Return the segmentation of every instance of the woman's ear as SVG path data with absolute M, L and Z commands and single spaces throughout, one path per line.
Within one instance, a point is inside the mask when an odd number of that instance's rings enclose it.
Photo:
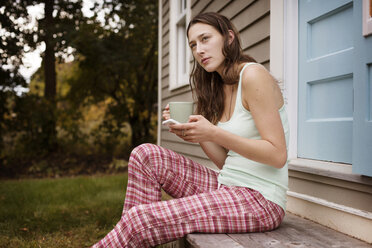
M 229 34 L 229 40 L 228 41 L 229 45 L 232 43 L 235 38 L 234 32 L 232 30 L 228 30 Z

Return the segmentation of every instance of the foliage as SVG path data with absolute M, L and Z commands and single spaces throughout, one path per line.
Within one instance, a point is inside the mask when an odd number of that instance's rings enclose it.
M 20 74 L 19 69 L 22 64 L 22 56 L 24 52 L 31 51 L 31 47 L 36 45 L 33 38 L 33 29 L 24 27 L 23 24 L 31 21 L 28 15 L 26 7 L 28 3 L 24 1 L 19 2 L 15 1 L 4 1 L 0 7 L 0 26 L 1 30 L 0 55 L 0 91 L 4 96 L 6 91 L 13 91 L 18 86 L 26 87 L 26 82 Z M 29 43 L 29 45 L 25 44 Z
M 40 44 L 44 44 L 45 48 L 43 55 L 44 72 L 45 76 L 44 81 L 44 95 L 47 101 L 45 103 L 48 109 L 48 119 L 41 123 L 41 128 L 44 135 L 40 136 L 42 140 L 43 148 L 51 151 L 56 148 L 56 120 L 55 109 L 56 81 L 55 62 L 56 58 L 63 60 L 69 52 L 68 48 L 77 33 L 80 23 L 84 20 L 81 9 L 82 7 L 82 0 L 73 1 L 63 0 L 55 1 L 51 0 L 47 1 L 35 0 L 21 0 L 17 1 L 5 1 L 0 9 L 1 15 L 1 28 L 3 33 L 1 43 L 2 57 L 1 64 L 2 69 L 0 90 L 9 90 L 9 88 L 4 82 L 10 81 L 19 74 L 18 70 L 22 60 L 23 52 L 34 51 Z M 42 6 L 44 13 L 42 17 L 33 19 L 28 13 L 28 8 L 37 5 Z M 10 66 L 10 70 L 4 70 L 4 65 Z M 25 86 L 24 82 L 18 82 L 19 85 Z
M 104 1 L 91 9 L 96 13 L 90 18 L 83 17 L 81 11 L 82 0 L 72 1 L 63 0 L 47 1 L 44 5 L 44 16 L 36 19 L 36 27 L 26 26 L 32 22 L 26 9 L 43 1 L 20 0 L 18 1 L 5 1 L 0 8 L 1 32 L 5 34 L 0 43 L 1 56 L 0 87 L 0 174 L 10 176 L 30 173 L 37 175 L 71 175 L 72 171 L 90 173 L 94 171 L 89 169 L 83 159 L 90 161 L 95 160 L 105 164 L 100 170 L 95 164 L 91 167 L 99 171 L 110 170 L 110 160 L 115 158 L 120 159 L 127 157 L 134 146 L 146 142 L 154 142 L 156 138 L 157 66 L 157 1 L 146 0 Z M 24 53 L 34 49 L 41 44 L 45 44 L 42 67 L 33 75 L 30 85 L 26 84 L 18 72 Z M 16 88 L 20 86 L 30 88 L 28 93 L 18 94 Z M 63 60 L 73 51 L 74 61 L 67 63 Z M 54 59 L 46 59 L 51 47 Z M 50 11 L 53 2 L 52 20 L 47 16 Z M 104 13 L 104 22 L 99 19 L 99 13 Z M 71 168 L 79 163 L 83 164 L 76 169 Z M 52 75 L 55 69 L 57 74 Z M 59 165 L 57 159 L 61 159 Z
M 18 73 L 19 66 L 22 64 L 22 56 L 26 53 L 34 50 L 43 43 L 48 42 L 47 39 L 50 36 L 53 40 L 52 44 L 53 55 L 61 61 L 70 54 L 71 49 L 68 49 L 78 32 L 80 23 L 85 20 L 82 14 L 82 0 L 69 1 L 67 0 L 49 1 L 35 0 L 19 0 L 17 1 L 2 1 L 0 9 L 0 17 L 2 33 L 2 38 L 0 43 L 1 55 L 1 62 L 3 73 L 0 78 L 2 83 L 9 81 L 15 76 L 20 77 Z M 44 14 L 34 19 L 28 14 L 28 9 L 37 5 L 41 6 L 44 10 Z M 52 23 L 48 23 L 46 16 L 46 9 L 48 5 L 51 5 L 53 12 Z M 3 65 L 12 65 L 10 70 L 4 69 Z M 19 85 L 20 81 L 15 84 Z
M 157 84 L 157 7 L 156 1 L 146 0 L 132 1 L 105 1 L 102 7 L 110 10 L 106 18 L 107 22 L 102 25 L 94 21 L 86 23 L 80 27 L 81 34 L 74 44 L 79 54 L 78 60 L 81 72 L 71 86 L 71 98 L 78 99 L 85 99 L 85 96 L 91 96 L 93 101 L 101 101 L 107 97 L 112 100 L 108 106 L 107 117 L 113 116 L 116 121 L 117 127 L 106 127 L 116 132 L 122 128 L 123 123 L 129 122 L 132 132 L 132 145 L 135 146 L 144 142 L 155 142 L 154 136 L 150 141 L 150 130 L 154 129 L 156 125 L 154 115 L 156 118 Z M 117 19 L 116 24 L 111 24 Z

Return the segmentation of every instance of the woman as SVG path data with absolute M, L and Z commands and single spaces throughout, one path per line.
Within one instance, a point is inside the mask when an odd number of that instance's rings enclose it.
M 281 92 L 275 80 L 263 66 L 258 64 L 250 57 L 242 54 L 238 34 L 230 21 L 225 17 L 215 13 L 202 13 L 193 18 L 187 29 L 188 41 L 194 57 L 194 66 L 190 79 L 190 83 L 197 101 L 196 115 L 190 116 L 188 123 L 171 125 L 170 131 L 186 141 L 200 144 L 207 156 L 222 170 L 218 173 L 170 150 L 151 144 L 141 145 L 132 151 L 128 166 L 128 184 L 122 217 L 114 229 L 94 247 L 148 247 L 172 241 L 192 232 L 221 233 L 260 232 L 274 229 L 279 226 L 285 214 L 287 182 L 287 163 L 288 123 Z M 167 201 L 161 201 L 161 188 L 175 199 Z M 169 119 L 169 106 L 163 112 L 164 119 Z

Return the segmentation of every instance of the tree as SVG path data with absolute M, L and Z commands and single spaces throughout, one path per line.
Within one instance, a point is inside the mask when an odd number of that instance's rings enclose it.
M 22 57 L 25 52 L 31 51 L 41 44 L 45 44 L 45 51 L 42 55 L 43 59 L 45 79 L 45 87 L 44 95 L 47 101 L 46 108 L 46 113 L 49 117 L 42 127 L 45 139 L 44 143 L 47 148 L 53 149 L 56 144 L 55 118 L 56 76 L 55 63 L 56 59 L 63 60 L 69 52 L 69 47 L 79 30 L 79 25 L 83 20 L 82 9 L 82 0 L 71 1 L 65 0 L 24 0 L 10 1 L 3 2 L 0 8 L 1 18 L 1 29 L 3 33 L 1 43 L 1 72 L 0 76 L 1 82 L 1 86 L 0 91 L 5 91 L 20 85 L 25 87 L 25 82 L 21 78 L 18 71 L 20 64 L 22 64 Z M 28 8 L 37 5 L 44 9 L 44 17 L 40 19 L 36 19 L 36 26 L 31 25 L 32 19 L 28 13 Z M 11 65 L 11 69 L 5 70 L 3 65 Z M 0 98 L 1 102 L 6 100 Z M 11 81 L 13 85 L 9 86 Z
M 96 101 L 100 101 L 108 97 L 113 100 L 109 108 L 109 114 L 115 116 L 118 128 L 125 122 L 129 122 L 132 130 L 132 145 L 135 146 L 144 142 L 152 142 L 150 131 L 155 128 L 154 120 L 156 116 L 157 86 L 157 1 L 147 0 L 136 1 L 132 0 L 122 1 L 115 0 L 104 2 L 101 8 L 106 11 L 105 23 L 100 23 L 95 16 L 86 24 L 82 25 L 79 37 L 76 41 L 75 46 L 79 55 L 78 59 L 81 72 L 75 83 L 71 87 L 71 94 L 76 99 L 84 99 L 88 96 Z M 95 11 L 101 11 L 96 5 Z
M 32 41 L 31 36 L 32 36 L 31 31 L 27 30 L 20 31 L 18 26 L 14 26 L 10 14 L 6 10 L 10 9 L 17 16 L 26 18 L 27 14 L 26 9 L 21 4 L 18 8 L 9 2 L 3 3 L 0 7 L 0 30 L 1 34 L 0 49 L 0 151 L 3 151 L 3 138 L 9 124 L 10 111 L 9 104 L 9 100 L 15 97 L 16 93 L 15 89 L 18 87 L 26 87 L 26 82 L 19 72 L 19 68 L 22 63 L 23 44 L 19 42 L 25 39 L 28 39 Z

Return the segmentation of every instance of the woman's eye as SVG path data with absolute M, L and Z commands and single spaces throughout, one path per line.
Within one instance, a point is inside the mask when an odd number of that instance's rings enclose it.
M 209 39 L 210 38 L 206 36 L 202 38 L 202 41 L 205 41 Z
M 191 44 L 190 47 L 192 50 L 195 46 L 195 44 Z

